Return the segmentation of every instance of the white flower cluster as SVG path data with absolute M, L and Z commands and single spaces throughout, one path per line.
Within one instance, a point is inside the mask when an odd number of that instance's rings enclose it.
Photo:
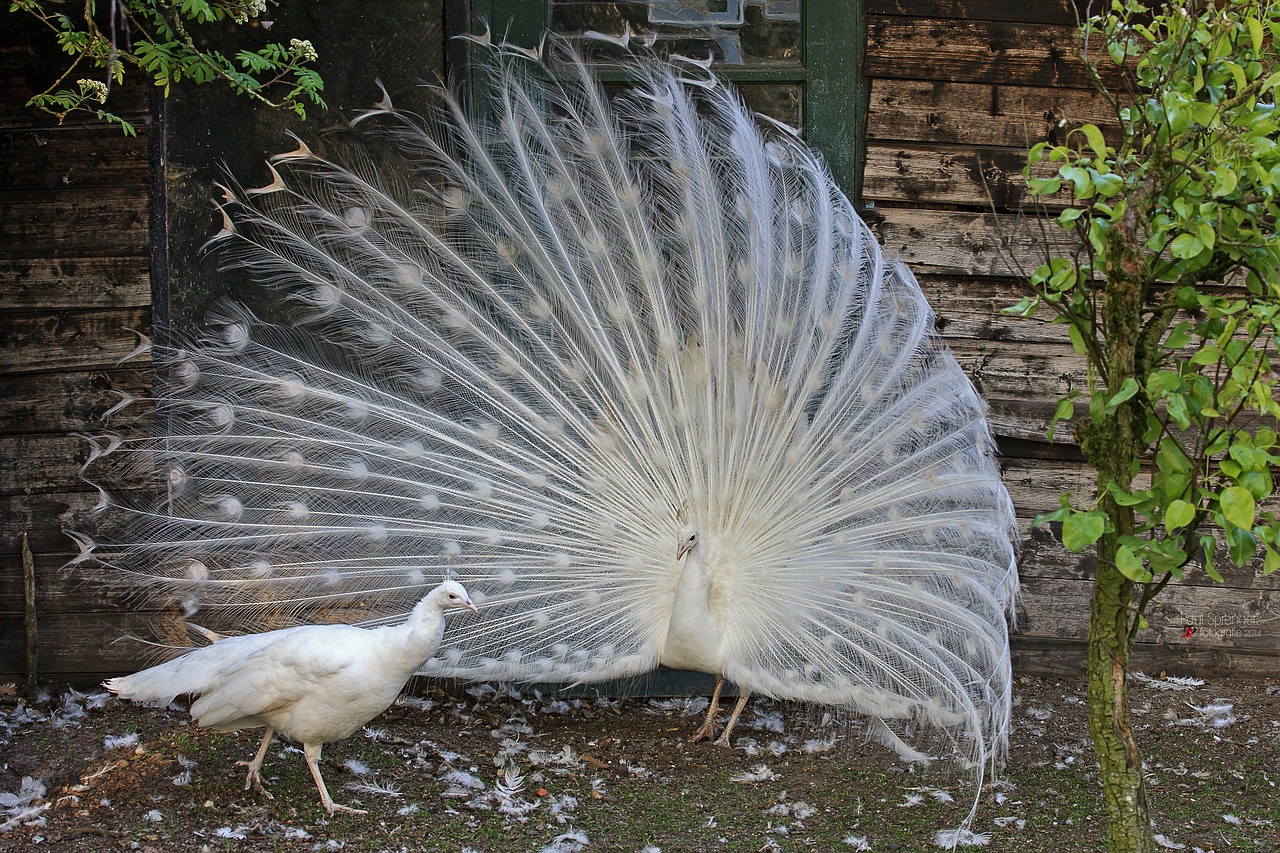
M 108 95 L 108 88 L 106 84 L 100 81 L 91 79 L 80 79 L 76 81 L 81 95 L 88 100 L 94 101 L 98 103 L 104 103 Z
M 250 19 L 254 19 L 266 12 L 267 8 L 267 0 L 243 0 L 245 1 L 230 10 L 230 14 L 234 22 L 238 24 L 246 24 Z
M 309 40 L 302 40 L 294 38 L 290 40 L 290 53 L 294 58 L 303 62 L 308 62 L 316 60 L 319 55 L 312 44 Z

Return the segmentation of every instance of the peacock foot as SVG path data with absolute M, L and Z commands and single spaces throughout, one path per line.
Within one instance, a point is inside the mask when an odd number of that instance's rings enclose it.
M 330 803 L 325 806 L 330 815 L 336 812 L 340 812 L 357 815 L 368 814 L 367 810 L 352 807 L 337 803 Z
M 710 740 L 714 740 L 720 728 L 712 721 L 707 721 L 694 732 L 688 739 L 688 743 L 695 743 L 703 739 Z
M 248 767 L 244 789 L 248 791 L 251 787 L 271 801 L 275 798 L 263 785 L 259 765 L 252 761 L 237 761 L 237 766 L 244 766 Z

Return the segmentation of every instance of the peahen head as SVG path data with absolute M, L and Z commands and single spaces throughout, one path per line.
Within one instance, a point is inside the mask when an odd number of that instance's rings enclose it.
M 680 531 L 678 535 L 676 556 L 676 560 L 679 561 L 694 548 L 698 541 L 699 535 L 697 528 L 691 525 L 685 525 Z
M 462 584 L 456 581 L 449 580 L 442 583 L 428 594 L 428 599 L 435 601 L 442 610 L 459 609 L 465 609 L 478 612 L 467 591 Z

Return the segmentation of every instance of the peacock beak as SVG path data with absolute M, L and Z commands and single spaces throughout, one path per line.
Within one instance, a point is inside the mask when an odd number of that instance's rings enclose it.
M 474 603 L 468 598 L 465 602 L 464 606 L 468 609 L 474 613 L 478 613 L 478 609 Z
M 690 551 L 690 543 L 686 541 L 683 541 L 678 544 L 676 555 L 676 561 L 678 562 Z

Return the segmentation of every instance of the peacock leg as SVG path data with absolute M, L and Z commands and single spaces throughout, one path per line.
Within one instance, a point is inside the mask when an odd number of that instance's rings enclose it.
M 319 764 L 323 744 L 317 744 L 303 743 L 304 756 L 321 797 L 322 804 L 329 814 L 339 811 L 354 814 L 367 814 L 366 810 L 358 809 L 333 802 L 328 792 L 320 771 Z
M 715 738 L 716 730 L 715 718 L 719 709 L 718 701 L 724 681 L 723 676 L 718 676 L 705 720 L 698 730 L 689 738 L 689 742 L 696 742 L 704 738 L 709 740 Z
M 252 787 L 268 799 L 274 799 L 272 795 L 263 787 L 260 769 L 264 761 L 270 743 L 274 734 L 273 728 L 268 726 L 258 752 L 251 761 L 237 761 L 237 766 L 244 766 L 248 767 L 244 789 L 248 790 Z
M 742 690 L 732 713 L 720 737 L 715 741 L 716 745 L 724 747 L 730 747 L 730 734 L 745 706 L 750 696 L 750 691 Z

